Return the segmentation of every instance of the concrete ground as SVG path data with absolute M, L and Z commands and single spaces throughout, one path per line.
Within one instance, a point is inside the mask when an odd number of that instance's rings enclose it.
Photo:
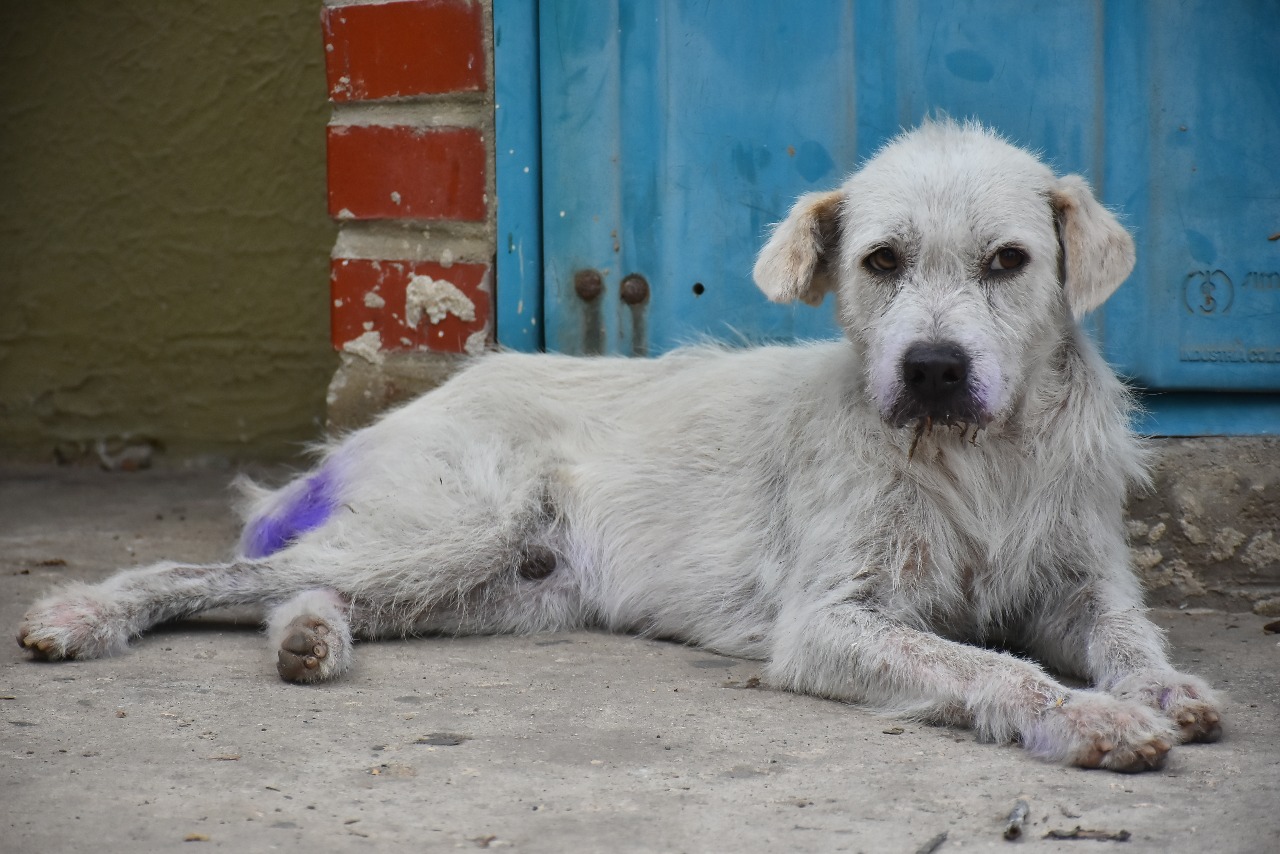
M 531 852 L 626 851 L 814 851 L 917 852 L 946 834 L 936 851 L 1011 851 L 1011 844 L 1041 851 L 1277 852 L 1280 848 L 1280 636 L 1264 634 L 1265 617 L 1191 609 L 1156 613 L 1170 632 L 1177 662 L 1227 692 L 1226 736 L 1216 745 L 1175 748 L 1164 771 L 1131 777 L 1059 767 L 1030 760 L 1017 747 L 980 744 L 966 731 L 895 723 L 842 704 L 752 687 L 759 665 L 670 644 L 595 633 L 396 642 L 360 646 L 354 672 L 332 685 L 303 687 L 281 683 L 251 615 L 225 613 L 152 632 L 123 657 L 89 662 L 34 664 L 10 641 L 0 646 L 0 852 L 224 850 L 411 851 L 500 848 Z M 236 537 L 223 472 L 111 474 L 79 469 L 0 470 L 0 626 L 12 633 L 30 599 L 64 579 L 98 579 L 117 567 L 166 558 L 209 560 L 223 556 Z M 1002 841 L 1003 820 L 1019 797 L 1030 804 L 1030 822 L 1020 843 Z M 1046 839 L 1047 832 L 1076 829 L 1130 833 L 1129 842 Z

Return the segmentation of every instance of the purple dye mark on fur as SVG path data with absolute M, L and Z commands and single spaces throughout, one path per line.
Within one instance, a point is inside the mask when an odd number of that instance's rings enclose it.
M 245 556 L 252 559 L 266 557 L 293 543 L 303 534 L 320 526 L 338 506 L 332 473 L 322 470 L 289 488 L 290 493 L 274 511 L 249 523 L 243 540 Z
M 1167 711 L 1169 708 L 1170 701 L 1174 692 L 1171 687 L 1167 687 L 1162 690 L 1159 699 L 1159 705 L 1162 711 Z
M 1044 758 L 1052 758 L 1056 752 L 1054 739 L 1043 724 L 1037 723 L 1023 733 L 1021 738 L 1023 746 L 1031 755 Z

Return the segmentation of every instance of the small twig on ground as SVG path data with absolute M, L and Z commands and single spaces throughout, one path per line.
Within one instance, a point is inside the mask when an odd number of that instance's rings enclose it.
M 1008 817 L 1003 834 L 1004 840 L 1013 841 L 1021 838 L 1023 831 L 1023 825 L 1029 815 L 1029 804 L 1024 800 L 1018 799 Z
M 1044 838 L 1061 840 L 1078 839 L 1125 842 L 1129 840 L 1131 836 L 1130 832 L 1124 829 L 1115 832 L 1100 830 L 1082 829 L 1079 825 L 1070 831 L 1052 830 L 1047 831 Z

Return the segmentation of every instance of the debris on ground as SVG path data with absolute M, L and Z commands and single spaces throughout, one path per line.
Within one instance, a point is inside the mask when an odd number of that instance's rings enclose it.
M 419 745 L 450 746 L 458 746 L 472 738 L 468 735 L 452 733 L 431 733 L 415 740 L 412 744 Z
M 1076 839 L 1127 842 L 1131 836 L 1130 832 L 1126 830 L 1112 831 L 1085 829 L 1078 826 L 1069 831 L 1052 829 L 1046 832 L 1044 839 L 1071 840 Z
M 1018 799 L 1015 804 L 1007 819 L 1003 835 L 1004 839 L 1011 841 L 1019 839 L 1023 832 L 1023 826 L 1029 815 L 1029 804 L 1024 799 Z

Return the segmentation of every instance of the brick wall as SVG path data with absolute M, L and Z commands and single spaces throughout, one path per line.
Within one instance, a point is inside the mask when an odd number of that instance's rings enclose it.
M 494 185 L 492 22 L 490 0 L 392 0 L 388 2 L 325 2 L 323 25 L 328 94 L 333 110 L 327 136 L 329 214 L 341 225 L 331 260 L 332 343 L 344 358 L 329 390 L 329 421 L 336 428 L 355 426 L 392 403 L 424 391 L 448 375 L 463 354 L 478 352 L 493 341 Z

